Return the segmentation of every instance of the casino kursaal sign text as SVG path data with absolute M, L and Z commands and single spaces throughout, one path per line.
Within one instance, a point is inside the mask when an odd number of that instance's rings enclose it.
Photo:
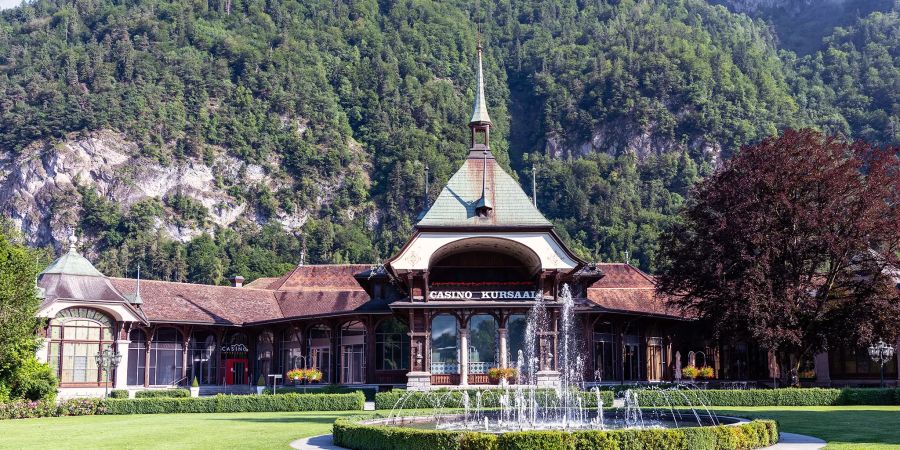
M 429 291 L 429 299 L 432 300 L 533 300 L 538 296 L 538 291 L 527 290 L 523 291 L 518 290 L 512 291 L 503 290 L 499 291 L 494 290 L 488 291 L 456 290 L 452 291 L 444 290 Z

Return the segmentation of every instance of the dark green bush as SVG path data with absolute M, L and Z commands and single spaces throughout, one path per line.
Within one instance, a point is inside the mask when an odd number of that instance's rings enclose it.
M 125 399 L 129 398 L 129 393 L 127 390 L 121 389 L 118 389 L 110 391 L 108 397 L 114 399 Z
M 511 432 L 498 435 L 474 432 L 458 432 L 423 430 L 412 428 L 365 425 L 351 419 L 338 419 L 333 428 L 335 444 L 355 450 L 421 450 L 438 449 L 461 450 L 627 450 L 635 449 L 648 450 L 735 450 L 761 448 L 776 443 L 778 436 L 776 422 L 767 420 L 758 420 L 734 426 L 717 426 L 671 429 L 637 429 L 602 431 L 597 430 L 572 432 L 542 431 Z
M 379 410 L 432 408 L 440 406 L 448 408 L 461 408 L 463 404 L 462 396 L 463 392 L 469 392 L 470 401 L 474 406 L 476 393 L 480 390 L 442 390 L 413 392 L 402 390 L 394 390 L 389 392 L 380 392 L 375 395 L 375 407 Z M 482 389 L 482 407 L 499 407 L 499 398 L 505 391 L 501 389 Z M 557 401 L 556 391 L 551 389 L 541 389 L 536 391 L 536 399 L 540 405 L 547 405 Z M 583 407 L 590 408 L 596 408 L 596 393 L 584 390 L 581 394 L 583 401 Z M 610 391 L 601 391 L 600 395 L 604 405 L 612 405 L 614 394 Z M 399 403 L 402 398 L 403 402 Z
M 363 410 L 364 397 L 361 392 L 345 394 L 288 394 L 266 395 L 219 395 L 212 397 L 190 398 L 157 398 L 125 399 L 110 399 L 105 402 L 106 414 L 146 414 L 171 413 L 252 412 L 301 411 L 336 411 Z
M 721 390 L 693 390 L 683 389 L 675 391 L 638 390 L 638 403 L 645 407 L 668 405 L 686 406 L 690 405 L 721 406 L 823 406 L 846 405 L 883 405 L 900 404 L 900 389 L 856 388 L 836 389 L 826 388 L 785 388 L 781 389 Z
M 57 381 L 56 376 L 47 364 L 40 363 L 33 358 L 27 360 L 15 369 L 11 378 L 11 389 L 10 393 L 13 398 L 20 398 L 33 401 L 42 400 L 51 400 L 56 396 Z
M 135 398 L 183 398 L 190 397 L 190 391 L 187 389 L 157 389 L 153 390 L 143 390 L 135 392 Z
M 300 394 L 305 393 L 315 394 L 318 393 L 326 393 L 330 394 L 343 393 L 361 392 L 365 395 L 366 401 L 375 401 L 377 389 L 373 388 L 362 388 L 332 385 L 317 386 L 287 386 L 283 387 L 279 386 L 275 391 L 277 394 L 296 393 Z M 272 388 L 266 388 L 263 394 L 272 394 Z

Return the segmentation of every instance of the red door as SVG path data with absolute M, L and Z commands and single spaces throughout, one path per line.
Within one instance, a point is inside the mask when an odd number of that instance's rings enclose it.
M 242 359 L 234 358 L 225 360 L 225 369 L 226 371 L 225 376 L 227 385 L 242 384 L 247 384 L 247 379 L 249 370 L 248 359 Z

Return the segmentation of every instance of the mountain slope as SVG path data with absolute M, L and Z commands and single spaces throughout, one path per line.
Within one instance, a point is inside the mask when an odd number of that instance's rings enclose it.
M 464 158 L 474 81 L 476 28 L 482 28 L 494 154 L 525 178 L 537 167 L 539 205 L 578 252 L 590 259 L 621 259 L 627 250 L 644 269 L 652 270 L 656 236 L 682 203 L 693 181 L 741 146 L 790 126 L 812 126 L 884 143 L 897 142 L 896 12 L 866 17 L 850 30 L 837 30 L 824 51 L 801 58 L 780 50 L 767 25 L 698 0 L 625 0 L 615 3 L 563 0 L 482 2 L 480 11 L 467 1 L 377 1 L 209 0 L 197 2 L 80 0 L 34 2 L 0 15 L 0 210 L 27 231 L 33 245 L 57 243 L 74 229 L 85 236 L 99 266 L 111 274 L 127 273 L 140 263 L 148 277 L 213 282 L 238 272 L 248 278 L 274 274 L 303 257 L 308 262 L 375 262 L 393 253 L 403 242 L 424 202 L 424 168 L 429 166 L 434 193 Z M 112 159 L 125 158 L 97 166 L 92 158 Z

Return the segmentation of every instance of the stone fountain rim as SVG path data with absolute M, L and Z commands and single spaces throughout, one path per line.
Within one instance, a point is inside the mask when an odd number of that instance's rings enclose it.
M 403 427 L 408 424 L 413 424 L 429 422 L 437 420 L 435 415 L 430 416 L 400 416 L 377 418 L 367 419 L 355 422 L 362 425 L 385 426 L 392 426 Z M 715 416 L 719 420 L 728 420 L 730 423 L 720 423 L 719 425 L 730 426 L 737 426 L 743 424 L 752 422 L 750 419 L 732 416 Z M 450 415 L 442 415 L 442 418 L 457 418 L 464 417 L 464 414 L 454 414 Z M 713 427 L 717 425 L 701 425 L 693 428 Z M 572 432 L 563 430 L 555 430 L 553 431 Z M 592 430 L 595 431 L 610 431 L 608 430 Z M 588 431 L 586 430 L 577 430 L 580 431 Z

